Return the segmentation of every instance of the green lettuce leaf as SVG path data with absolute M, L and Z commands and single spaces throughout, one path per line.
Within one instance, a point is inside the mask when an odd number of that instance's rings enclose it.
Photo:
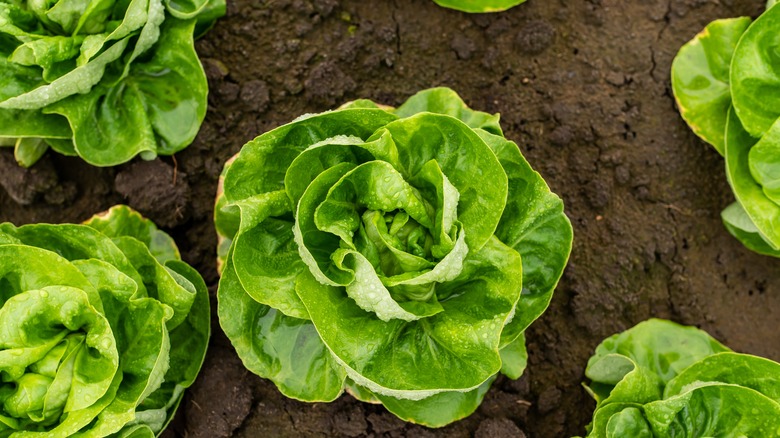
M 726 170 L 728 179 L 737 200 L 757 229 L 759 234 L 772 250 L 780 249 L 780 206 L 770 199 L 760 185 L 752 176 L 750 170 L 750 152 L 757 142 L 755 138 L 751 137 L 744 129 L 740 120 L 732 109 L 727 120 L 726 143 Z
M 753 21 L 747 17 L 717 20 L 711 23 L 698 35 L 682 47 L 672 63 L 672 85 L 675 98 L 682 117 L 696 134 L 714 147 L 721 155 L 725 155 L 725 135 L 726 117 L 732 102 L 729 75 L 732 58 L 739 39 Z
M 15 146 L 17 161 L 26 168 L 35 163 L 49 147 L 60 153 L 79 156 L 94 166 L 110 166 L 126 162 L 139 154 L 145 159 L 174 154 L 192 143 L 205 115 L 207 91 L 205 74 L 193 46 L 194 35 L 204 33 L 225 10 L 225 0 L 168 1 L 158 0 L 132 0 L 125 2 L 110 0 L 56 0 L 48 3 L 4 0 L 0 2 L 0 124 L 0 144 Z
M 505 10 L 525 2 L 527 0 L 434 0 L 435 3 L 441 6 L 466 12 L 475 13 L 497 12 Z
M 518 379 L 527 364 L 524 330 L 545 310 L 571 251 L 572 230 L 560 200 L 526 162 L 515 144 L 503 138 L 497 116 L 470 110 L 451 89 L 437 88 L 418 93 L 397 109 L 357 100 L 335 111 L 305 116 L 256 138 L 225 166 L 216 203 L 215 222 L 220 239 L 218 258 L 222 276 L 218 292 L 220 323 L 248 369 L 273 381 L 286 396 L 308 401 L 331 401 L 346 389 L 361 400 L 381 404 L 400 418 L 437 428 L 473 413 L 499 372 Z
M 780 222 L 778 218 L 778 204 L 780 200 L 780 108 L 775 97 L 780 93 L 780 60 L 775 54 L 775 30 L 780 24 L 780 10 L 770 1 L 765 12 L 753 22 L 747 17 L 714 21 L 700 34 L 681 48 L 672 65 L 672 82 L 674 94 L 683 118 L 697 135 L 715 147 L 718 152 L 725 157 L 728 178 L 738 202 L 723 211 L 722 218 L 728 231 L 750 249 L 765 255 L 780 256 Z
M 0 334 L 6 341 L 0 351 L 0 370 L 3 374 L 0 431 L 5 436 L 104 437 L 133 432 L 134 436 L 153 436 L 160 433 L 173 416 L 186 388 L 193 383 L 203 361 L 210 332 L 208 290 L 197 272 L 179 260 L 178 251 L 170 238 L 129 208 L 118 206 L 82 225 L 56 225 L 40 224 L 15 227 L 10 224 L 0 224 Z M 146 243 L 134 237 L 158 236 L 156 240 L 173 246 L 164 266 L 152 256 Z
M 780 364 L 769 360 L 749 355 L 734 353 L 704 332 L 693 327 L 686 327 L 667 321 L 653 319 L 639 324 L 633 328 L 608 338 L 597 347 L 595 355 L 589 361 L 586 374 L 591 380 L 589 391 L 598 402 L 589 431 L 588 437 L 692 437 L 727 436 L 776 436 L 780 422 L 780 382 L 777 378 Z

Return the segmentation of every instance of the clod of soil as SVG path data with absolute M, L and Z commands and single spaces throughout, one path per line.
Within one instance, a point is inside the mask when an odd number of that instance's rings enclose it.
M 516 43 L 519 51 L 529 55 L 536 55 L 540 54 L 552 44 L 555 36 L 555 29 L 548 22 L 541 20 L 535 20 L 527 23 L 517 32 Z
M 490 418 L 481 422 L 473 437 L 476 438 L 526 438 L 525 433 L 518 428 L 512 421 L 505 418 Z
M 18 165 L 10 148 L 4 148 L 0 153 L 0 184 L 11 198 L 17 203 L 21 205 L 28 205 L 41 198 L 43 194 L 57 186 L 58 181 L 58 177 L 54 168 L 49 160 L 41 160 L 40 164 L 30 169 L 23 168 Z
M 186 179 L 187 175 L 158 159 L 153 161 L 135 161 L 117 174 L 115 182 L 115 190 L 126 198 L 139 212 L 162 227 L 172 228 L 187 221 L 189 213 L 190 189 Z

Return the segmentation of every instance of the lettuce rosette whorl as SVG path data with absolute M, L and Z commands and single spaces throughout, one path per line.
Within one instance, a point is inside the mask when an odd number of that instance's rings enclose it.
M 589 361 L 585 373 L 592 383 L 587 387 L 598 404 L 591 423 L 588 427 L 588 437 L 597 438 L 639 437 L 643 438 L 766 437 L 780 437 L 780 364 L 764 358 L 735 353 L 704 332 L 694 327 L 687 327 L 663 320 L 652 319 L 602 341 Z
M 725 157 L 727 176 L 737 201 L 722 211 L 722 218 L 727 229 L 748 248 L 759 253 L 780 257 L 780 61 L 777 55 L 777 36 L 780 29 L 780 9 L 769 2 L 767 10 L 754 21 L 747 17 L 719 20 L 710 23 L 705 30 L 681 48 L 672 66 L 672 86 L 681 114 L 693 131 Z
M 89 220 L 85 225 L 55 225 L 41 224 L 16 227 L 8 223 L 0 224 L 0 398 L 0 437 L 153 437 L 159 434 L 171 419 L 182 398 L 184 389 L 192 384 L 202 364 L 210 332 L 208 291 L 199 274 L 181 260 L 173 240 L 130 208 L 119 206 Z
M 226 167 L 216 210 L 222 277 L 218 291 L 220 323 L 249 370 L 274 381 L 284 395 L 306 401 L 332 401 L 346 388 L 361 400 L 380 402 L 401 418 L 438 427 L 474 412 L 499 370 L 516 379 L 525 367 L 524 330 L 547 306 L 570 252 L 572 233 L 561 202 L 524 160 L 516 145 L 503 137 L 496 116 L 470 110 L 452 90 L 441 88 L 421 92 L 397 109 L 382 108 L 369 101 L 356 101 L 335 111 L 306 116 L 253 139 Z
M 77 155 L 93 165 L 108 166 L 124 163 L 139 154 L 147 160 L 159 155 L 170 155 L 188 146 L 194 138 L 205 116 L 207 101 L 207 81 L 193 45 L 194 34 L 203 33 L 225 10 L 225 0 L 48 0 L 0 0 L 0 146 L 14 146 L 17 161 L 25 167 L 34 164 L 49 147 L 64 155 Z

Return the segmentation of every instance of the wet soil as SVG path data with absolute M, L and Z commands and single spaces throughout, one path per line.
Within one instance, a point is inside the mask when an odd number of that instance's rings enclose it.
M 473 108 L 500 113 L 507 137 L 517 142 L 527 158 L 564 200 L 575 230 L 575 243 L 570 263 L 547 312 L 528 330 L 529 368 L 520 381 L 498 380 L 475 415 L 438 431 L 405 424 L 379 407 L 361 404 L 346 396 L 330 404 L 305 404 L 283 398 L 272 384 L 246 372 L 215 321 L 212 345 L 202 375 L 189 394 L 168 437 L 521 437 L 562 437 L 583 433 L 594 406 L 580 385 L 588 356 L 603 338 L 654 315 L 702 327 L 734 349 L 780 360 L 780 261 L 748 252 L 723 229 L 718 213 L 733 200 L 719 155 L 689 132 L 676 111 L 669 87 L 669 67 L 678 48 L 713 19 L 761 13 L 764 0 L 547 0 L 534 0 L 502 14 L 468 15 L 439 8 L 428 0 L 230 0 L 227 15 L 197 46 L 212 88 L 208 116 L 195 143 L 182 153 L 150 163 L 137 162 L 111 169 L 94 169 L 74 159 L 49 154 L 29 172 L 16 168 L 9 150 L 0 151 L 0 220 L 17 223 L 80 221 L 119 202 L 128 203 L 168 229 L 180 245 L 184 258 L 200 270 L 215 292 L 215 239 L 211 216 L 217 178 L 224 162 L 252 137 L 305 113 L 319 112 L 354 98 L 370 98 L 393 106 L 420 89 L 441 85 L 455 88 Z

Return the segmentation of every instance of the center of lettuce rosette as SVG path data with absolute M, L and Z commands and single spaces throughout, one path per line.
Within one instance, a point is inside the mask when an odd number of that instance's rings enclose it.
M 347 294 L 363 309 L 375 313 L 381 320 L 400 319 L 410 321 L 442 312 L 435 284 L 452 280 L 460 274 L 464 260 L 468 252 L 463 225 L 457 221 L 458 191 L 445 175 L 436 160 L 428 160 L 413 176 L 387 161 L 371 160 L 360 164 L 354 163 L 336 165 L 318 175 L 307 188 L 299 200 L 294 231 L 301 256 L 316 279 L 324 284 L 346 287 Z M 315 155 L 327 154 L 328 150 L 347 146 L 360 147 L 361 139 L 344 137 L 327 140 L 308 149 L 295 161 L 308 161 Z M 392 141 L 386 134 L 375 141 L 388 149 Z M 294 161 L 286 178 L 296 179 L 295 171 L 300 167 Z
M 300 256 L 316 280 L 324 285 L 344 287 L 347 295 L 363 310 L 374 313 L 382 321 L 397 320 L 412 321 L 438 314 L 444 310 L 439 302 L 454 292 L 438 290 L 437 285 L 454 280 L 461 274 L 470 246 L 479 249 L 492 234 L 503 211 L 507 189 L 504 171 L 486 144 L 467 126 L 449 117 L 427 114 L 390 123 L 366 140 L 352 136 L 335 136 L 311 145 L 293 160 L 285 175 L 286 192 L 296 204 L 294 233 Z M 468 192 L 464 203 L 457 185 Z M 467 215 L 464 222 L 459 216 L 459 207 Z M 488 204 L 493 207 L 473 214 Z
M 91 306 L 86 293 L 74 287 L 53 286 L 24 292 L 9 298 L 0 310 L 0 337 L 3 341 L 0 347 L 0 373 L 2 377 L 0 392 L 3 414 L 0 420 L 11 429 L 31 429 L 50 426 L 58 422 L 63 413 L 80 410 L 92 405 L 108 391 L 118 367 L 118 354 L 109 322 Z
M 514 311 L 521 289 L 521 265 L 518 253 L 495 240 L 494 233 L 505 207 L 508 188 L 507 176 L 496 156 L 474 130 L 453 117 L 427 113 L 385 123 L 369 136 L 333 135 L 309 145 L 293 158 L 284 175 L 284 192 L 292 202 L 292 235 L 303 266 L 295 281 L 295 292 L 326 346 L 351 379 L 379 394 L 416 401 L 447 390 L 470 391 L 487 381 L 501 366 L 498 350 L 503 326 Z M 459 376 L 437 377 L 450 366 L 460 369 Z M 415 368 L 426 362 L 426 373 Z M 390 359 L 389 366 L 377 366 Z

